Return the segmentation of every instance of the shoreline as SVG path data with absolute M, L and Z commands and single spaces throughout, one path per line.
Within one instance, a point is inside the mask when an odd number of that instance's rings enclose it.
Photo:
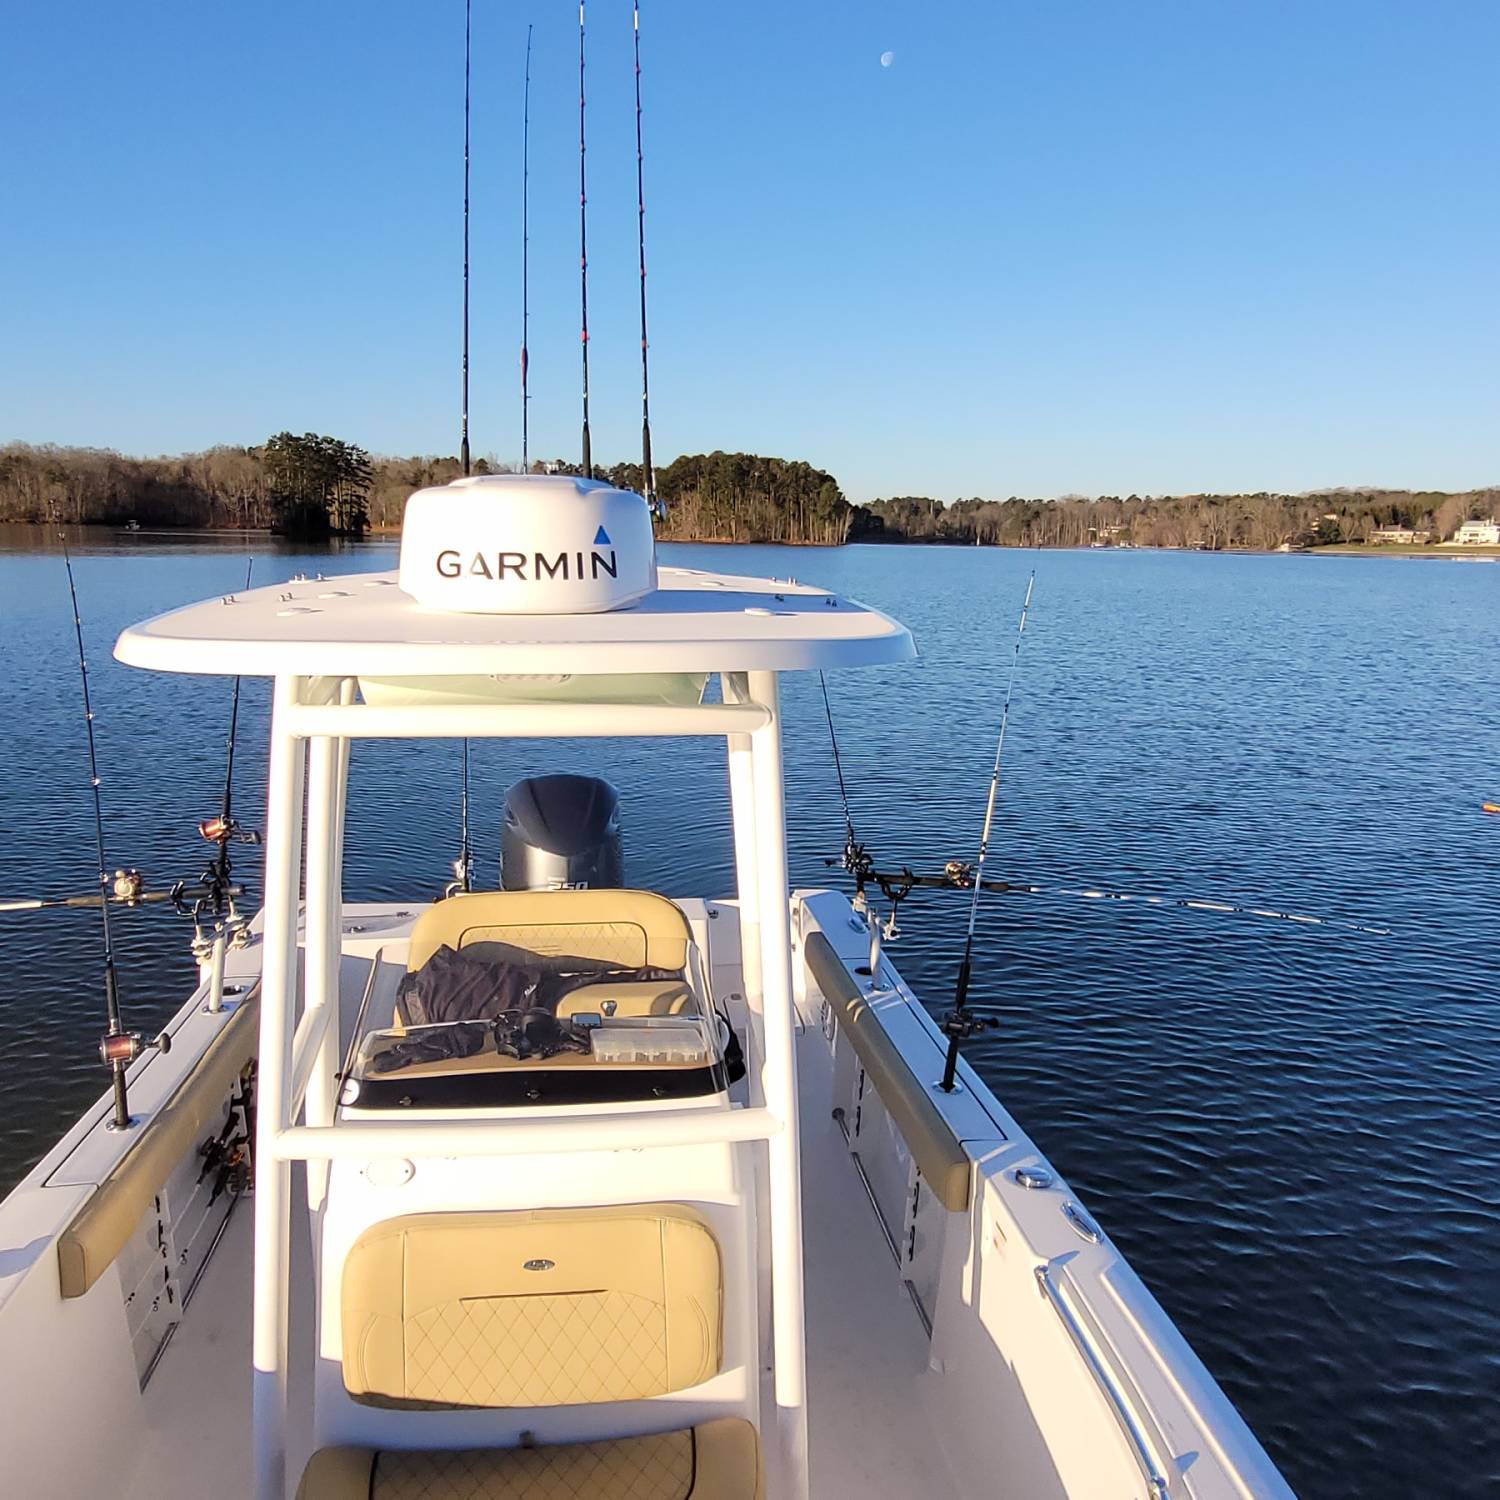
M 843 547 L 914 547 L 961 550 L 1178 553 L 1229 556 L 1388 557 L 1435 561 L 1500 561 L 1500 545 L 1463 545 L 1448 543 L 1414 545 L 1342 543 L 1288 550 L 1235 547 L 1216 548 L 1141 544 L 1096 546 L 1047 544 L 1038 548 L 1006 543 L 976 543 L 923 538 L 852 537 L 842 542 L 739 540 L 717 536 L 657 538 L 658 542 L 672 545 L 743 546 L 777 546 L 834 550 Z M 65 522 L 68 533 L 108 533 L 111 537 L 130 538 L 143 542 L 208 540 L 273 543 L 293 551 L 386 543 L 399 539 L 400 527 L 375 526 L 358 536 L 334 536 L 318 540 L 290 538 L 263 529 L 146 527 L 132 530 L 128 525 L 96 522 Z M 51 523 L 4 521 L 0 523 L 0 542 L 8 532 L 39 538 L 55 536 L 58 527 Z

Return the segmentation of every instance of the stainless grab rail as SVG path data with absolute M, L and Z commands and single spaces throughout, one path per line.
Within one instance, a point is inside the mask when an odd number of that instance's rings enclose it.
M 1066 1300 L 1060 1287 L 1053 1282 L 1048 1264 L 1035 1267 L 1035 1274 L 1041 1294 L 1054 1308 L 1078 1351 L 1089 1367 L 1097 1383 L 1109 1402 L 1120 1425 L 1128 1439 L 1145 1480 L 1151 1500 L 1170 1500 L 1171 1492 L 1169 1482 L 1157 1462 L 1150 1443 L 1128 1399 Z

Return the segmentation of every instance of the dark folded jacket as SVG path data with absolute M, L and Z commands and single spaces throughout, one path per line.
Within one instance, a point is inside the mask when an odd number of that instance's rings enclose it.
M 420 969 L 404 976 L 398 993 L 413 1026 L 491 1019 L 505 1011 L 535 1006 L 537 989 L 542 977 L 541 969 L 507 961 L 489 961 L 469 956 L 446 945 L 438 948 Z

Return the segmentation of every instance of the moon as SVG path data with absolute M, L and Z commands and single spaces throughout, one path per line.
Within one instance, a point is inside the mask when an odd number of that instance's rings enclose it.
M 882 68 L 887 68 L 891 67 L 895 59 L 895 52 L 888 50 L 881 54 L 879 61 Z

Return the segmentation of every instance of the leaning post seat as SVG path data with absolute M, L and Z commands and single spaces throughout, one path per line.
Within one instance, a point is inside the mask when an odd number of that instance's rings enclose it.
M 378 1223 L 359 1236 L 344 1259 L 340 1291 L 343 1382 L 351 1397 L 364 1404 L 426 1409 L 543 1407 L 642 1400 L 688 1389 L 717 1376 L 723 1361 L 722 1273 L 719 1246 L 703 1217 L 684 1204 L 654 1203 L 612 1207 L 415 1214 Z
M 356 1447 L 328 1447 L 313 1454 L 300 1483 L 296 1500 L 500 1500 L 764 1500 L 763 1462 L 754 1426 L 740 1418 L 720 1418 L 681 1431 L 585 1443 L 507 1449 L 431 1450 L 378 1450 Z
M 408 951 L 407 972 L 416 973 L 440 948 L 473 949 L 478 957 L 513 957 L 562 965 L 573 958 L 603 967 L 630 970 L 649 968 L 680 973 L 685 970 L 693 937 L 687 917 L 675 903 L 654 892 L 630 889 L 474 892 L 455 895 L 428 908 L 414 923 Z M 631 981 L 602 976 L 599 981 L 571 990 L 559 1013 L 599 1010 L 605 1001 L 614 1001 L 620 1015 L 664 1015 L 691 1009 L 691 990 L 680 980 Z M 398 1010 L 397 1027 L 405 1023 Z
M 677 971 L 684 967 L 692 933 L 685 914 L 669 899 L 650 891 L 622 889 L 585 889 L 579 890 L 478 892 L 455 895 L 426 909 L 413 925 L 407 969 L 415 972 L 443 945 L 458 949 L 479 943 L 499 942 L 530 951 L 541 958 L 580 957 L 622 968 L 654 967 Z

